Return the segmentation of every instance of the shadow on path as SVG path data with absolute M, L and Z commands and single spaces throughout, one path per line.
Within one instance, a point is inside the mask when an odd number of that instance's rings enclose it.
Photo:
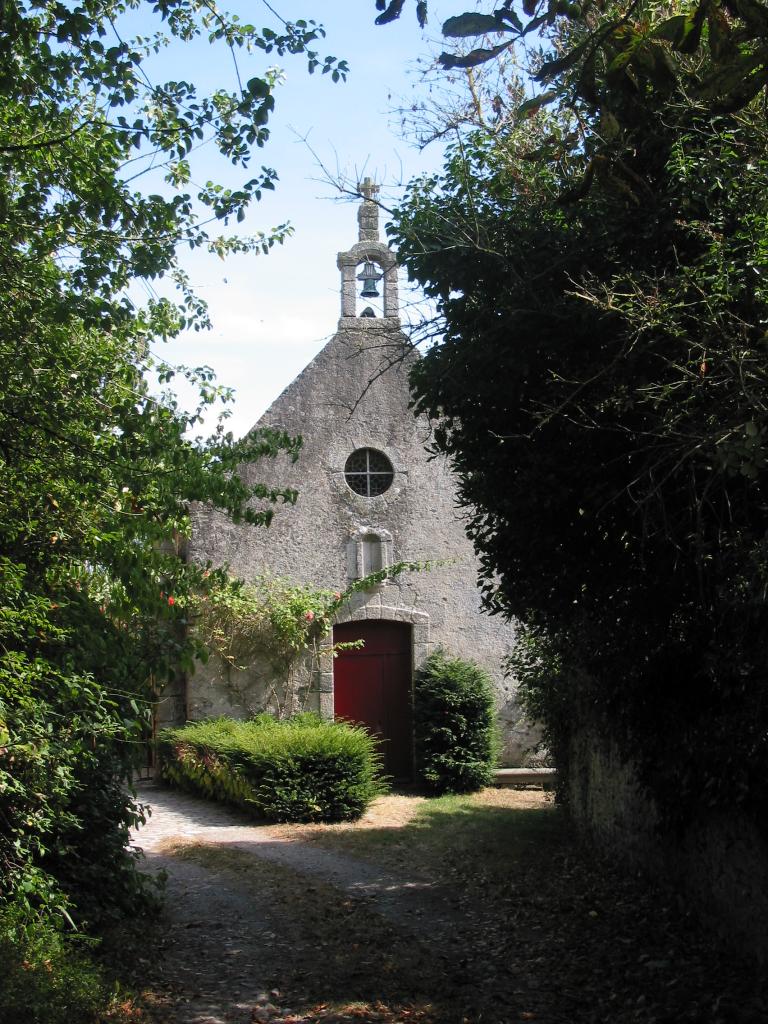
M 766 982 L 748 966 L 721 956 L 708 937 L 665 895 L 588 860 L 551 806 L 528 811 L 466 805 L 434 814 L 428 806 L 417 820 L 395 829 L 363 827 L 347 832 L 285 830 L 251 824 L 237 813 L 171 790 L 142 791 L 155 811 L 136 839 L 151 868 L 168 871 L 168 890 L 161 948 L 148 976 L 153 1018 L 178 1024 L 260 1024 L 264 1022 L 408 1021 L 429 1024 L 508 1024 L 526 1020 L 552 1024 L 767 1024 Z

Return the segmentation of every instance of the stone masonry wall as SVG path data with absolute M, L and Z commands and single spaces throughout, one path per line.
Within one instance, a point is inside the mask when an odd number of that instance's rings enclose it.
M 586 725 L 575 732 L 571 748 L 567 799 L 572 816 L 600 846 L 609 849 L 654 880 L 677 887 L 691 896 L 701 918 L 730 945 L 765 965 L 768 961 L 768 845 L 753 824 L 734 811 L 730 816 L 720 814 L 691 824 L 683 836 L 668 836 L 659 830 L 657 808 L 638 783 L 632 764 L 622 761 L 614 744 L 599 730 Z

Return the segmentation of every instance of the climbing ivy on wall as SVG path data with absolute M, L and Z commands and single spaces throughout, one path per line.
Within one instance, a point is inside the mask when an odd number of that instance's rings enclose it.
M 189 623 L 198 643 L 199 656 L 204 662 L 210 650 L 234 669 L 244 671 L 259 662 L 267 661 L 273 673 L 272 687 L 273 705 L 279 717 L 288 717 L 297 709 L 303 710 L 297 675 L 302 666 L 307 666 L 310 674 L 318 670 L 324 639 L 330 634 L 335 617 L 356 594 L 365 592 L 406 572 L 426 570 L 436 563 L 425 561 L 403 561 L 354 581 L 344 590 L 332 590 L 294 583 L 288 579 L 263 575 L 248 583 L 230 576 L 222 569 L 203 573 L 206 588 L 188 597 Z M 362 645 L 361 641 L 331 645 L 333 657 L 340 651 Z

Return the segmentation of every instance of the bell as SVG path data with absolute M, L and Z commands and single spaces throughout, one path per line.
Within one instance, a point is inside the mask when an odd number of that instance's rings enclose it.
M 362 272 L 357 276 L 357 280 L 363 281 L 364 285 L 360 297 L 371 298 L 379 297 L 379 293 L 376 287 L 376 282 L 380 280 L 383 275 L 377 272 L 375 265 L 370 261 L 365 261 Z

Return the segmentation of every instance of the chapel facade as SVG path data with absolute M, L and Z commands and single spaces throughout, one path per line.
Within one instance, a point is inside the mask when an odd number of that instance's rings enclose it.
M 376 188 L 367 178 L 360 189 L 365 198 L 358 210 L 359 240 L 336 258 L 341 277 L 341 314 L 335 335 L 256 423 L 303 436 L 303 447 L 296 464 L 284 456 L 241 469 L 248 482 L 297 488 L 297 505 L 278 507 L 269 529 L 234 524 L 213 509 L 201 507 L 195 513 L 187 557 L 229 567 L 232 574 L 247 580 L 268 575 L 331 590 L 344 590 L 350 582 L 400 561 L 434 562 L 432 569 L 406 573 L 355 596 L 340 610 L 324 658 L 305 666 L 306 677 L 300 687 L 301 705 L 328 718 L 343 717 L 362 722 L 383 737 L 387 771 L 397 777 L 409 777 L 412 767 L 411 695 L 414 671 L 438 645 L 454 656 L 473 659 L 486 668 L 494 681 L 503 743 L 503 765 L 520 765 L 537 740 L 519 708 L 513 681 L 505 677 L 503 665 L 514 641 L 514 625 L 482 613 L 477 582 L 478 562 L 464 529 L 464 516 L 457 504 L 455 481 L 447 461 L 427 454 L 431 425 L 409 409 L 408 371 L 418 357 L 400 328 L 396 256 L 379 237 Z M 191 720 L 222 714 L 243 717 L 274 708 L 279 699 L 265 664 L 238 670 L 213 660 L 187 678 L 174 715 Z M 364 648 L 329 657 L 330 644 L 362 639 Z M 364 300 L 377 296 L 381 286 L 384 314 L 377 317 Z

